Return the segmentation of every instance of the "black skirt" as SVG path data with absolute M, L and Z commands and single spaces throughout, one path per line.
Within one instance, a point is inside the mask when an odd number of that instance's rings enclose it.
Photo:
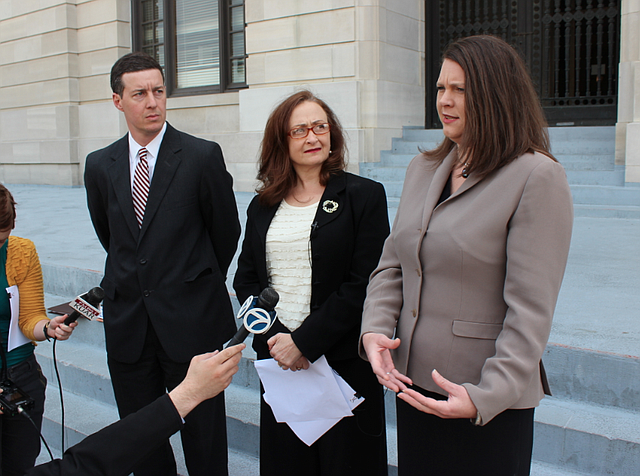
M 354 416 L 344 418 L 313 444 L 309 447 L 296 436 L 287 424 L 277 422 L 268 404 L 261 397 L 260 444 L 260 476 L 358 476 L 387 476 L 387 457 L 383 391 L 368 363 L 358 358 L 331 362 L 331 366 L 359 393 L 365 397 L 365 401 L 354 409 Z
M 398 476 L 420 476 L 445 474 L 452 476 L 528 476 L 530 471 L 533 437 L 533 425 L 534 409 L 506 410 L 498 415 L 484 426 L 476 426 L 468 419 L 445 419 L 421 412 L 396 397 L 398 454 Z M 423 390 L 415 386 L 413 388 L 428 397 L 443 400 L 444 396 Z

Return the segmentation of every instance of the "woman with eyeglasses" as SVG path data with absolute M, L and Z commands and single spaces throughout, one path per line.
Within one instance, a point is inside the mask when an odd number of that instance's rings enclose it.
M 301 91 L 289 97 L 276 107 L 267 121 L 260 152 L 257 195 L 248 207 L 245 236 L 233 285 L 241 303 L 251 295 L 256 296 L 267 286 L 273 287 L 281 297 L 277 309 L 278 319 L 266 335 L 254 336 L 253 345 L 259 359 L 274 358 L 284 370 L 303 371 L 324 354 L 330 365 L 366 400 L 354 410 L 354 416 L 344 418 L 310 447 L 297 438 L 287 425 L 276 421 L 269 405 L 261 397 L 260 452 L 261 475 L 387 475 L 384 409 L 382 388 L 368 364 L 358 357 L 358 342 L 364 298 L 369 276 L 377 264 L 389 229 L 385 190 L 379 183 L 345 172 L 345 141 L 341 125 L 331 109 L 309 91 Z

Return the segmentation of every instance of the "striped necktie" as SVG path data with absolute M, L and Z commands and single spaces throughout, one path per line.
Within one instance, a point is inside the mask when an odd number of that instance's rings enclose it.
M 134 173 L 133 190 L 133 201 L 134 209 L 139 226 L 141 227 L 145 211 L 145 208 L 150 187 L 149 168 L 147 157 L 147 151 L 144 147 L 139 150 L 139 160 Z

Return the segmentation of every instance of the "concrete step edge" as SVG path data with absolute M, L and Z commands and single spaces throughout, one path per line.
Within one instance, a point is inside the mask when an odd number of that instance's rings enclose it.
M 621 476 L 637 476 L 640 465 L 640 413 L 601 407 L 596 405 L 583 404 L 560 399 L 549 398 L 544 400 L 536 411 L 534 458 L 541 461 L 590 474 L 615 474 Z
M 535 413 L 535 419 L 538 424 L 549 425 L 598 436 L 608 440 L 619 440 L 636 447 L 640 458 L 640 412 L 589 403 L 574 401 L 570 399 L 555 397 L 546 397 L 541 402 Z
M 115 406 L 103 403 L 85 396 L 78 395 L 64 390 L 63 395 L 65 418 L 65 448 L 71 446 L 81 441 L 85 437 L 118 420 L 118 414 Z M 46 391 L 46 400 L 43 427 L 43 434 L 51 448 L 60 450 L 61 436 L 60 428 L 62 417 L 62 409 L 60 402 L 59 390 L 56 386 L 49 384 Z
M 87 397 L 104 404 L 114 405 L 115 401 L 110 378 L 106 362 L 105 352 L 86 344 L 73 344 L 64 342 L 56 344 L 56 350 L 57 366 L 62 387 L 67 392 Z M 50 386 L 58 387 L 52 351 L 40 345 L 36 350 L 37 359 Z
M 554 395 L 563 398 L 569 398 L 573 401 L 582 402 L 629 410 L 635 410 L 640 408 L 640 357 L 573 347 L 554 343 L 548 343 L 542 359 L 546 369 L 551 389 Z

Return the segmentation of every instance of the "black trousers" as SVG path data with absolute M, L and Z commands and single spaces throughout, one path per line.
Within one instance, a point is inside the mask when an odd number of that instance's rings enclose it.
M 453 476 L 528 476 L 530 471 L 533 437 L 533 423 L 534 409 L 505 410 L 484 426 L 474 426 L 469 419 L 444 419 L 421 412 L 396 397 L 398 453 L 398 476 L 420 476 L 445 474 Z M 413 388 L 431 398 L 442 399 L 446 397 L 414 387 Z
M 365 401 L 354 409 L 354 416 L 344 418 L 309 447 L 299 439 L 286 423 L 277 423 L 269 405 L 261 397 L 260 444 L 260 476 L 387 476 L 387 458 L 383 390 L 372 372 L 369 363 L 357 358 L 347 360 L 331 362 L 331 366 L 359 393 L 365 397 Z
M 150 322 L 149 324 L 144 349 L 139 360 L 132 364 L 122 363 L 109 358 L 108 362 L 113 386 L 120 417 L 124 417 L 139 410 L 174 388 L 184 379 L 190 362 L 181 363 L 170 360 L 164 351 Z M 185 425 L 181 432 L 181 438 L 187 468 L 190 476 L 228 476 L 228 463 L 226 419 L 224 392 L 214 398 L 203 402 L 185 418 Z M 135 476 L 176 476 L 177 471 L 174 454 L 168 439 L 164 444 L 148 455 L 145 461 L 134 469 Z
M 35 402 L 35 406 L 29 413 L 36 427 L 25 417 L 21 415 L 11 417 L 7 415 L 0 415 L 0 441 L 1 453 L 0 476 L 23 476 L 27 470 L 33 467 L 40 451 L 40 433 L 44 411 L 46 380 L 33 354 L 24 361 L 8 368 L 8 378 L 32 398 Z

